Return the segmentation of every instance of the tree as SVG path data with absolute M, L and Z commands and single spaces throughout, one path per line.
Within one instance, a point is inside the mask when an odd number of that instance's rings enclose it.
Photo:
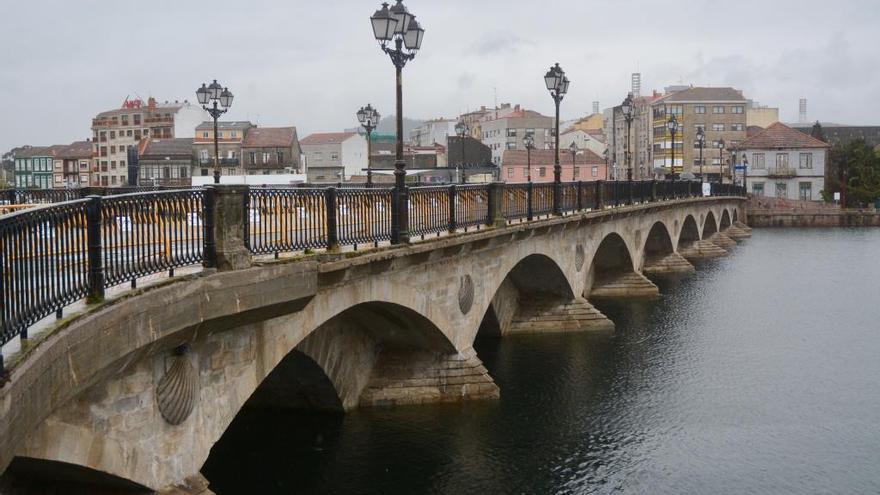
M 872 204 L 880 198 L 880 157 L 862 138 L 845 144 L 836 144 L 829 153 L 826 187 L 824 194 L 826 200 L 833 196 L 833 192 L 841 192 L 845 202 L 844 207 L 863 207 Z

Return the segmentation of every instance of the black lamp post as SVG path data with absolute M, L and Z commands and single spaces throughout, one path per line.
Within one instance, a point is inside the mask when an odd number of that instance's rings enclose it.
M 605 168 L 606 174 L 604 180 L 609 180 L 609 170 L 608 149 L 607 146 L 603 152 L 603 156 L 605 164 Z
M 527 180 L 530 184 L 532 182 L 531 173 L 531 152 L 535 145 L 534 137 L 531 133 L 527 133 L 523 140 L 524 144 L 527 151 Z
M 674 178 L 675 172 L 675 140 L 679 127 L 677 120 L 673 113 L 670 118 L 667 122 L 667 127 L 671 135 L 671 171 Z
M 396 4 L 389 8 L 387 3 L 383 3 L 381 8 L 370 18 L 375 37 L 383 51 L 388 54 L 396 70 L 396 131 L 397 137 L 395 167 L 395 182 L 393 206 L 396 210 L 392 217 L 392 225 L 391 240 L 393 244 L 405 243 L 409 241 L 407 192 L 405 187 L 406 165 L 403 156 L 403 141 L 402 70 L 406 63 L 414 58 L 421 45 L 424 33 L 414 16 L 407 11 L 401 0 L 397 0 Z M 389 47 L 389 42 L 393 42 L 393 47 Z
M 631 135 L 631 126 L 633 119 L 633 102 L 632 93 L 629 93 L 628 95 L 621 105 L 623 115 L 626 123 L 627 129 L 626 139 L 624 149 L 625 162 L 627 169 L 627 180 L 632 181 L 632 168 L 630 147 Z
M 730 149 L 730 160 L 729 168 L 731 175 L 731 184 L 733 185 L 737 184 L 735 179 L 736 173 L 735 171 L 736 167 L 736 159 L 737 151 L 735 147 Z
M 198 101 L 206 111 L 210 114 L 213 119 L 214 160 L 213 169 L 214 183 L 219 185 L 221 173 L 219 157 L 218 124 L 218 120 L 220 116 L 227 112 L 233 101 L 233 95 L 229 90 L 218 83 L 216 79 L 209 85 L 203 84 L 196 92 Z
M 361 107 L 359 111 L 356 113 L 357 119 L 366 132 L 368 144 L 367 184 L 372 184 L 371 158 L 372 154 L 371 151 L 371 132 L 377 127 L 380 117 L 379 112 L 368 103 L 365 107 Z
M 719 184 L 723 184 L 723 164 L 725 144 L 723 138 L 720 138 L 717 145 L 719 149 Z
M 747 179 L 748 161 L 747 156 L 744 151 L 742 156 L 743 170 L 743 190 L 746 195 L 748 194 L 747 183 Z
M 576 159 L 576 155 L 578 151 L 578 146 L 573 140 L 569 147 L 569 153 L 571 154 L 573 170 L 572 171 L 572 175 L 573 179 L 576 178 L 577 174 L 575 174 Z
M 705 182 L 704 181 L 703 168 L 703 151 L 705 143 L 705 135 L 704 131 L 701 126 L 697 131 L 697 138 L 699 145 L 700 179 L 701 183 Z
M 465 139 L 469 132 L 469 128 L 463 121 L 459 121 L 455 126 L 455 131 L 461 142 L 461 147 L 462 157 L 461 161 L 460 170 L 461 170 L 459 179 L 461 183 L 465 183 L 464 171 L 466 162 L 465 157 Z
M 561 215 L 561 166 L 559 160 L 559 136 L 560 104 L 569 87 L 569 81 L 561 67 L 557 63 L 544 75 L 545 84 L 553 99 L 555 104 L 555 130 L 554 135 L 555 139 L 554 184 L 553 211 L 555 215 Z

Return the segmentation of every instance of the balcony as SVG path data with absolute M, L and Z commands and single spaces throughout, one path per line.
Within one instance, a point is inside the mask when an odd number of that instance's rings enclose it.
M 772 167 L 767 170 L 767 177 L 787 178 L 796 176 L 796 170 L 792 167 Z
M 219 161 L 221 166 L 233 166 L 237 167 L 239 164 L 239 158 L 221 158 Z M 213 165 L 215 159 L 211 158 L 202 158 L 200 157 L 198 161 L 200 165 Z
M 149 118 L 144 118 L 143 121 L 145 124 L 166 123 L 173 123 L 173 118 L 169 117 L 168 118 L 164 117 L 153 117 Z

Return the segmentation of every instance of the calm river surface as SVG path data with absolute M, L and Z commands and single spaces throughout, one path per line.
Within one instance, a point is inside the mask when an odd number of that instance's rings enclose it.
M 434 493 L 438 494 L 597 493 L 842 493 L 880 493 L 880 230 L 758 230 L 728 257 L 703 265 L 693 277 L 662 286 L 663 297 L 657 301 L 600 307 L 618 324 L 617 334 L 607 337 L 573 334 L 518 337 L 477 343 L 477 351 L 501 389 L 501 401 L 451 405 L 364 410 L 341 416 L 259 411 L 244 411 L 214 450 L 203 471 L 217 493 Z

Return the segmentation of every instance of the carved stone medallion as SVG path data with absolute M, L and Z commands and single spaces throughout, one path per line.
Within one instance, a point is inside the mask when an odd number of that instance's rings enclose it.
M 579 273 L 581 271 L 584 265 L 585 261 L 585 253 L 583 245 L 580 244 L 576 246 L 575 261 L 576 265 L 576 269 Z
M 463 275 L 460 280 L 460 285 L 458 293 L 459 306 L 462 314 L 467 314 L 473 305 L 474 289 L 474 285 L 470 275 Z
M 185 355 L 176 355 L 171 358 L 171 363 L 157 385 L 156 393 L 159 410 L 163 417 L 169 424 L 178 425 L 186 420 L 194 408 L 197 398 L 198 380 L 196 372 Z

